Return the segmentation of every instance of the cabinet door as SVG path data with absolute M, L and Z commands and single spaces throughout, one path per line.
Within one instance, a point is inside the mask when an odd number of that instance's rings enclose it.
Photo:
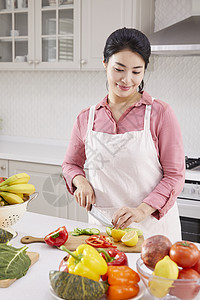
M 8 177 L 8 161 L 3 159 L 0 159 L 0 177 Z
M 132 0 L 91 0 L 84 0 L 82 3 L 82 34 L 81 55 L 82 59 L 81 61 L 83 70 L 103 70 L 103 64 L 102 66 L 103 56 L 103 51 L 106 40 L 109 35 L 115 30 L 124 26 L 131 27 L 132 23 Z
M 85 209 L 78 206 L 73 196 L 68 193 L 62 174 L 61 166 L 48 165 L 44 164 L 21 162 L 17 161 L 9 161 L 9 174 L 10 176 L 17 173 L 25 172 L 30 175 L 31 178 L 29 182 L 35 185 L 36 191 L 40 194 L 36 199 L 29 203 L 28 207 L 28 211 L 49 215 L 66 218 L 74 220 L 83 221 L 87 221 L 87 213 Z
M 35 48 L 36 52 L 35 59 L 36 63 L 35 67 L 38 69 L 69 69 L 76 70 L 80 69 L 80 0 L 43 0 L 35 2 L 35 12 L 36 10 L 35 18 L 36 22 L 35 27 L 36 31 L 35 34 L 36 38 L 35 43 Z
M 124 27 L 135 28 L 144 32 L 147 36 L 153 31 L 154 19 L 154 0 L 94 0 L 82 0 L 82 33 L 81 56 L 81 68 L 84 70 L 103 70 L 102 59 L 103 61 L 103 51 L 107 37 L 116 29 Z
M 34 8 L 33 6 L 34 2 L 29 0 L 0 0 L 0 69 L 12 70 L 19 69 L 28 69 L 33 68 L 32 62 L 29 57 L 33 58 L 33 42 L 34 34 L 32 28 L 33 24 L 31 24 L 33 18 Z

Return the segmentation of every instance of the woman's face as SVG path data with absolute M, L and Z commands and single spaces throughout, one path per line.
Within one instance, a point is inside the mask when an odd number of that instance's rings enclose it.
M 135 94 L 144 76 L 145 67 L 145 63 L 142 57 L 137 53 L 127 49 L 125 49 L 111 56 L 108 62 L 103 64 L 107 72 L 107 78 L 109 86 L 109 95 L 116 96 L 124 98 L 129 97 Z

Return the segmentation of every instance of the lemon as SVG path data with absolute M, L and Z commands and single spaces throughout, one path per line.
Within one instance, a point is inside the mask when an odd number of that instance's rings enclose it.
M 162 260 L 158 261 L 155 267 L 154 271 L 154 275 L 161 277 L 163 277 L 173 279 L 177 279 L 178 277 L 179 270 L 177 265 L 169 256 L 165 256 Z
M 167 295 L 169 289 L 172 285 L 175 278 L 176 280 L 178 277 L 179 270 L 177 264 L 173 261 L 171 260 L 169 256 L 165 256 L 164 258 L 157 263 L 154 270 L 153 275 L 158 276 L 157 278 L 153 276 L 153 279 L 149 281 L 149 289 L 152 295 L 161 298 Z
M 131 231 L 125 233 L 121 239 L 121 242 L 127 246 L 135 246 L 137 244 L 138 240 L 138 235 L 136 231 L 135 230 L 131 230 Z
M 119 229 L 112 229 L 111 234 L 115 242 L 116 241 L 118 242 L 121 241 L 122 237 L 127 233 L 123 230 Z

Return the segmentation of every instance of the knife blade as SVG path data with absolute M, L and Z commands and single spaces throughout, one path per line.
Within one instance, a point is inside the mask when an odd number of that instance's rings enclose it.
M 113 227 L 113 225 L 109 219 L 96 207 L 93 204 L 91 208 L 89 211 L 90 214 L 95 218 L 102 224 L 107 227 Z

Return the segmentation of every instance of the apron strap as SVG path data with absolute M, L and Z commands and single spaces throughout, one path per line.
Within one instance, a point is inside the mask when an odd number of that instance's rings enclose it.
M 95 113 L 95 109 L 96 105 L 94 105 L 90 107 L 89 116 L 88 121 L 87 134 L 90 130 L 91 132 L 93 128 L 94 117 Z
M 144 120 L 144 130 L 150 130 L 150 121 L 151 109 L 152 105 L 146 105 L 145 115 Z M 152 102 L 153 102 L 155 98 L 152 97 Z

